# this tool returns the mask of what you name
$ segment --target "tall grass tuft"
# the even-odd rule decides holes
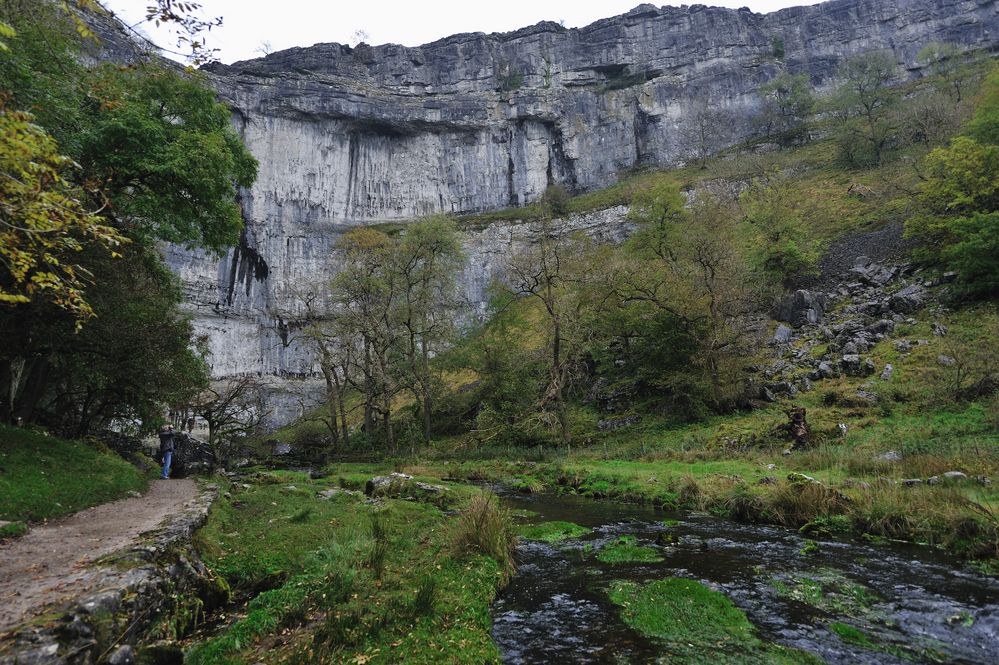
[[[371,515],[371,523],[373,543],[372,550],[369,557],[369,562],[372,568],[375,579],[381,580],[384,570],[390,543],[387,530],[379,514],[375,513]]]
[[[516,535],[509,511],[500,506],[497,498],[493,494],[484,492],[473,497],[460,515],[455,524],[451,540],[452,549],[458,554],[481,554],[492,558],[499,564],[505,585],[515,568],[513,553],[516,543]]]
[[[432,615],[437,599],[437,578],[429,574],[423,577],[417,590],[412,606],[412,612],[414,616],[425,616]]]

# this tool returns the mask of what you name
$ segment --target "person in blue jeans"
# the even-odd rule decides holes
[[[172,460],[172,455],[175,449],[173,426],[169,424],[163,426],[159,433],[160,444],[159,451],[163,463],[161,477],[163,479],[168,479]]]

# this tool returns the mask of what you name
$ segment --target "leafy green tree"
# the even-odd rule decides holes
[[[965,129],[965,134],[980,143],[990,145],[999,146],[999,67],[994,67],[986,77],[977,96],[974,115]]]
[[[74,436],[110,426],[152,425],[160,420],[165,404],[183,404],[207,384],[207,367],[192,344],[191,321],[176,308],[182,295],[176,277],[164,267],[158,255],[151,249],[135,243],[118,259],[97,248],[83,249],[81,260],[93,276],[93,283],[86,293],[94,314],[79,331],[74,316],[41,299],[18,307],[15,314],[0,312],[0,333],[5,341],[0,357],[0,392],[7,406],[4,415],[30,422],[41,422]]]
[[[923,162],[921,187],[919,197],[924,209],[906,222],[906,234],[921,242],[917,255],[924,261],[957,271],[963,292],[969,296],[990,297],[996,293],[999,282],[999,249],[996,232],[999,227],[999,132],[994,129],[999,116],[999,68],[986,77],[973,118],[966,127],[964,135],[955,137],[948,146],[935,149],[927,155]]]
[[[372,228],[358,228],[346,233],[337,243],[338,264],[340,268],[331,285],[331,297],[339,327],[340,344],[351,345],[355,371],[348,374],[348,380],[364,397],[364,431],[371,437],[376,430],[376,419],[380,416],[382,432],[390,449],[396,448],[392,418],[393,402],[398,390],[392,355],[397,346],[400,330],[394,318],[400,286],[397,273],[392,269],[393,253],[392,239],[385,234]]]
[[[585,332],[581,324],[584,312],[590,303],[584,296],[583,286],[591,274],[591,266],[587,260],[588,241],[563,222],[547,218],[536,224],[530,244],[511,258],[507,265],[507,279],[514,293],[539,304],[543,311],[546,355],[547,385],[539,404],[542,409],[553,408],[561,442],[568,447],[572,439],[567,406],[567,394],[574,378]]]
[[[807,75],[793,75],[785,70],[759,88],[759,93],[762,100],[761,121],[763,130],[767,136],[778,136],[784,144],[789,144],[801,138],[805,128],[805,122],[814,110],[815,100]]]
[[[402,329],[402,382],[408,386],[418,406],[424,440],[430,440],[435,395],[440,389],[440,376],[430,362],[433,355],[440,353],[456,334],[455,322],[459,305],[456,276],[463,263],[464,255],[454,222],[438,215],[408,225],[396,247],[393,268],[398,274],[400,289],[396,317]]]
[[[897,95],[890,85],[898,78],[898,66],[891,51],[869,51],[847,58],[840,67],[839,76],[843,82],[837,91],[834,102],[839,111],[840,124],[838,141],[841,153],[848,163],[856,165],[883,163],[897,130],[891,112],[897,100]]]
[[[181,403],[203,387],[207,370],[193,349],[191,325],[178,309],[182,293],[152,245],[160,238],[220,250],[238,238],[242,222],[236,200],[237,188],[251,184],[257,166],[229,126],[229,113],[198,78],[142,62],[128,67],[94,64],[92,41],[75,13],[62,3],[0,0],[0,21],[10,28],[2,37],[7,50],[0,60],[0,87],[9,97],[3,110],[4,240],[5,262],[0,279],[6,297],[0,305],[0,329],[9,342],[0,352],[0,393],[3,416],[41,422],[78,434],[99,427],[140,421],[147,428],[159,420],[163,405]],[[28,176],[18,170],[27,158]],[[31,117],[11,109],[31,110]]]
[[[679,343],[670,363],[679,363],[693,343],[696,347],[684,369],[674,375],[678,380],[672,389],[689,403],[687,408],[697,411],[696,402],[704,400],[713,410],[727,410],[737,402],[742,390],[740,362],[759,343],[750,321],[762,302],[763,284],[750,264],[746,245],[739,231],[738,217],[728,202],[704,193],[685,206],[676,183],[663,183],[636,198],[633,215],[640,227],[624,246],[632,258],[615,271],[615,298],[621,307],[640,307],[639,313],[650,325],[646,330],[656,334],[667,334]],[[654,341],[646,347],[654,350],[658,346]]]
[[[86,104],[85,126],[79,137],[81,165],[88,176],[101,182],[104,195],[108,197],[117,223],[132,235],[161,239],[219,251],[238,242],[243,223],[237,199],[237,187],[248,187],[255,179],[257,165],[231,127],[229,109],[216,101],[212,90],[194,77],[186,76],[155,66],[137,66],[124,69],[103,66],[96,73]]]
[[[116,255],[127,239],[84,206],[80,190],[62,175],[76,166],[69,159],[59,154],[54,140],[25,113],[5,109],[0,99],[0,303],[11,305],[27,303],[36,297],[46,298],[76,316],[79,325],[94,312],[84,297],[84,290],[90,280],[90,272],[77,261],[77,255],[88,244],[99,246]]]
[[[754,237],[750,243],[750,255],[753,262],[776,282],[787,285],[796,277],[816,274],[819,255],[817,243],[809,237],[800,212],[795,206],[793,182],[776,172],[767,172],[742,194],[741,201],[746,220],[752,227]]]

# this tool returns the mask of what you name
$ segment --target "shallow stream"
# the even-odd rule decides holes
[[[518,569],[512,581],[493,605],[494,635],[506,663],[641,663],[674,662],[662,643],[637,633],[622,620],[619,607],[610,602],[607,591],[613,580],[644,582],[670,577],[691,578],[727,595],[757,628],[762,639],[805,650],[830,663],[873,664],[917,662],[999,663],[999,581],[964,568],[942,553],[922,547],[815,538],[817,549],[801,534],[784,528],[741,524],[698,513],[667,513],[651,508],[568,496],[503,494],[503,501],[529,524],[563,519],[593,529],[588,535],[552,544],[523,540],[517,550]],[[636,537],[638,544],[656,548],[662,562],[603,564],[595,554],[624,534]],[[830,627],[835,624],[863,630],[865,645],[848,642]],[[663,525],[668,517],[679,523]]]

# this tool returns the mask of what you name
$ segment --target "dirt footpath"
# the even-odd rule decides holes
[[[47,608],[63,604],[75,597],[95,590],[99,577],[89,574],[88,565],[99,558],[129,545],[143,533],[154,529],[166,518],[178,513],[187,501],[196,498],[198,489],[194,480],[153,480],[148,491],[143,497],[125,499],[87,509],[60,521],[34,527],[27,534],[0,547],[0,635],[41,613]]]

